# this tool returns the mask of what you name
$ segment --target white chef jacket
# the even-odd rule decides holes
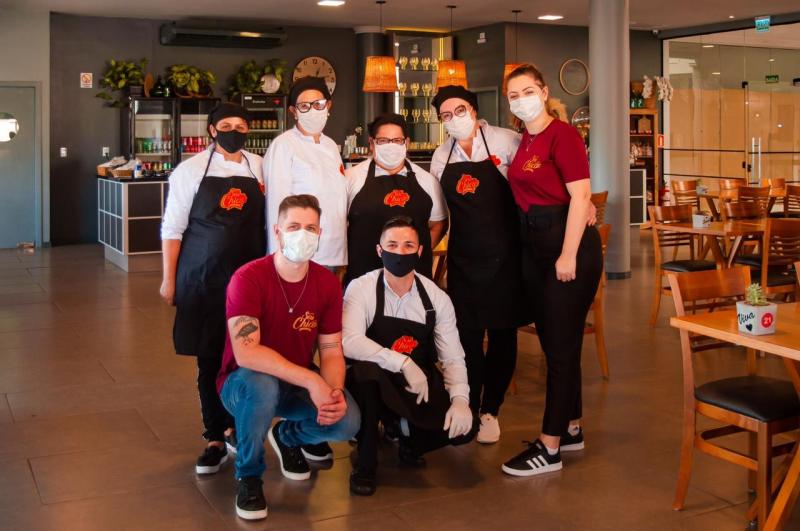
[[[376,309],[376,286],[379,274],[384,269],[376,269],[354,280],[348,286],[344,297],[343,320],[343,351],[349,359],[373,362],[389,372],[399,372],[407,356],[383,347],[365,335],[373,320]],[[434,342],[438,357],[442,365],[445,387],[452,399],[458,395],[469,401],[469,389],[464,351],[459,340],[454,309],[450,297],[431,280],[416,273],[426,291],[436,312],[436,321],[434,331]],[[384,315],[422,323],[426,323],[426,312],[415,281],[409,292],[399,298],[392,290],[384,277],[385,294],[384,301]]]
[[[267,225],[269,252],[273,253],[279,250],[272,228],[277,222],[278,207],[283,199],[290,195],[305,194],[313,195],[318,199],[322,213],[320,223],[322,231],[318,249],[312,259],[323,266],[338,266],[347,264],[347,246],[346,242],[347,220],[347,192],[342,161],[337,144],[330,138],[321,133],[319,143],[315,143],[313,137],[304,135],[295,127],[281,134],[273,140],[265,156],[263,174],[266,181]]]
[[[432,175],[416,164],[410,163],[411,168],[414,173],[419,184],[430,197],[433,203],[430,215],[429,221],[441,221],[447,219],[447,208],[439,181]],[[348,211],[355,197],[363,187],[366,182],[369,166],[373,159],[369,158],[357,165],[347,169],[345,173],[347,185]],[[375,176],[387,175],[389,173],[376,163],[375,170]],[[400,170],[399,175],[406,175],[408,170],[404,167]]]
[[[521,140],[521,135],[509,129],[489,125],[484,119],[477,121],[482,129],[489,147],[491,154],[498,158],[500,163],[497,167],[503,176],[507,176],[507,171],[513,160]],[[452,146],[455,142],[450,159],[450,163],[471,161],[478,162],[485,160],[489,157],[481,132],[477,131],[476,135],[473,139],[471,157],[467,156],[465,152],[454,138],[450,137],[436,149],[432,158],[430,169],[430,173],[440,180]]]
[[[169,178],[169,189],[167,201],[161,228],[161,239],[182,240],[182,236],[188,225],[190,212],[194,199],[199,187],[210,156],[213,157],[209,166],[207,175],[217,177],[232,177],[236,176],[249,177],[254,176],[263,185],[262,158],[258,155],[242,150],[243,159],[240,163],[225,160],[223,155],[209,147],[205,150],[180,163],[173,171]]]

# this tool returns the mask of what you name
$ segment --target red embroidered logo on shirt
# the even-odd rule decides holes
[[[224,194],[220,200],[220,207],[226,210],[230,210],[235,209],[242,210],[247,201],[247,195],[242,192],[240,188],[232,188],[225,194]]]
[[[385,196],[384,200],[384,204],[390,207],[396,207],[394,206],[404,207],[410,199],[410,195],[405,191],[401,189],[395,189],[390,192]]]
[[[461,195],[465,195],[469,193],[475,194],[477,189],[480,184],[479,180],[468,174],[463,174],[459,180],[456,185],[456,192]]]
[[[345,169],[343,165],[341,163],[339,169],[339,170],[342,175],[345,175]]]
[[[264,183],[259,181],[258,186],[259,184],[259,188],[262,194],[265,194],[265,187]]]
[[[523,171],[529,171],[531,172],[539,169],[542,165],[541,161],[538,155],[533,155],[529,160],[524,163],[523,167]]]
[[[495,166],[499,166],[501,165],[501,161],[500,158],[495,155],[490,155],[487,160],[491,160]]]
[[[303,315],[296,318],[293,323],[292,328],[299,331],[310,331],[317,327],[317,321],[314,312],[306,311]]]
[[[392,345],[391,350],[403,354],[410,355],[418,345],[418,341],[414,337],[405,335],[401,337],[394,341]]]

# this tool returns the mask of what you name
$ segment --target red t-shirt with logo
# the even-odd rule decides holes
[[[278,278],[273,255],[251,261],[238,269],[231,279],[227,289],[226,318],[238,316],[251,316],[259,319],[260,344],[272,348],[288,360],[303,367],[311,366],[319,334],[334,334],[342,331],[342,312],[343,300],[341,286],[336,276],[325,268],[313,262],[309,263],[307,284],[303,292],[305,280],[293,283]],[[229,333],[226,338],[221,369],[215,382],[220,393],[227,376],[238,368],[234,355]],[[296,304],[290,314],[288,300],[292,304]],[[281,292],[281,284],[286,296]]]
[[[508,180],[517,204],[526,213],[531,205],[565,205],[570,203],[570,196],[566,187],[567,183],[589,178],[589,165],[584,143],[576,129],[565,122],[555,119],[542,131],[536,135],[531,135],[525,131],[514,159],[508,169]]]

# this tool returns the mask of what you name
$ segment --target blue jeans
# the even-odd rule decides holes
[[[224,405],[234,418],[238,442],[235,468],[237,478],[250,477],[261,477],[265,470],[264,453],[264,443],[273,418],[280,417],[287,419],[279,428],[278,436],[283,443],[290,447],[351,439],[357,432],[360,426],[360,415],[357,403],[346,390],[347,410],[345,416],[334,425],[324,426],[317,424],[317,411],[307,390],[280,380],[273,376],[240,367],[228,376],[221,391],[221,398]]]

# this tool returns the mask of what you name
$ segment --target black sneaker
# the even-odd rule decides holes
[[[196,473],[201,475],[212,474],[218,472],[222,464],[226,462],[228,458],[227,452],[225,447],[221,447],[214,445],[206,447],[203,453],[198,458],[196,464]]]
[[[225,435],[225,439],[226,447],[228,452],[235,455],[237,452],[238,441],[237,439],[235,429],[229,435]]]
[[[384,436],[386,440],[392,443],[398,443],[401,435],[401,431],[399,419],[396,419],[391,421],[387,421],[383,423],[384,432]]]
[[[565,452],[583,450],[585,446],[582,428],[581,427],[576,435],[571,435],[568,430],[560,439],[560,451]]]
[[[266,500],[263,493],[263,483],[260,477],[245,477],[238,480],[238,490],[236,500],[236,512],[239,517],[246,520],[258,520],[266,518],[268,513]]]
[[[327,442],[323,442],[315,445],[302,445],[301,450],[303,455],[307,460],[316,462],[321,461],[325,461],[333,459],[333,450]]]
[[[405,437],[401,437],[399,441],[398,452],[399,466],[406,468],[422,468],[426,466],[426,462],[424,458],[406,442]]]
[[[550,455],[547,449],[541,441],[538,439],[532,443],[526,443],[530,446],[525,450],[502,465],[502,471],[510,475],[519,476],[529,476],[562,470],[562,464],[561,457],[559,452],[554,455]]]
[[[305,480],[310,478],[311,474],[310,468],[299,447],[290,447],[284,444],[280,439],[278,429],[285,421],[279,421],[268,433],[268,439],[273,449],[278,456],[283,476],[289,479],[296,480]]]
[[[354,467],[351,473],[349,483],[350,492],[353,494],[363,496],[370,496],[374,494],[376,490],[376,475],[374,470],[369,470],[365,468]]]

